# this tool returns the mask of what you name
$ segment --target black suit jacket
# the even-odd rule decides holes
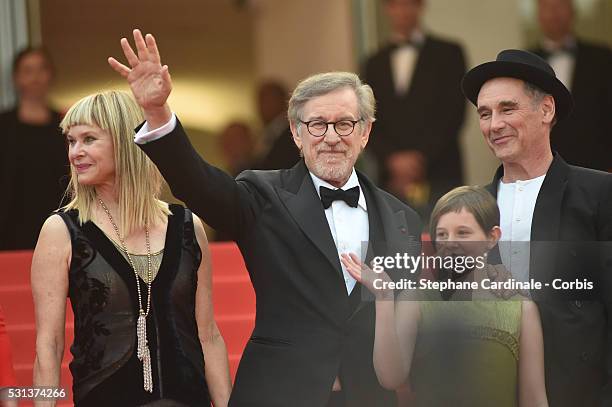
[[[230,402],[231,406],[285,407],[289,406],[324,407],[329,397],[334,379],[338,374],[347,396],[347,406],[392,406],[395,399],[394,393],[383,390],[378,383],[373,367],[373,350],[375,309],[372,302],[353,301],[347,294],[336,248],[319,198],[303,160],[289,170],[261,171],[244,171],[236,180],[202,160],[192,147],[179,123],[174,131],[157,141],[140,146],[156,164],[169,184],[173,193],[211,226],[232,236],[241,250],[256,294],[256,319],[254,331],[244,350]],[[410,208],[374,186],[367,178],[359,174],[359,180],[367,202],[371,240],[378,229],[383,240],[418,251],[420,243],[420,220]]]
[[[607,47],[577,40],[575,54],[575,64],[571,86],[571,91],[575,103],[575,107],[569,116],[554,126],[551,135],[551,141],[553,148],[572,164],[607,171],[612,171],[612,74],[612,51]],[[545,58],[547,54],[540,48],[536,48],[534,52]]]
[[[61,118],[59,112],[51,111],[51,119],[48,124],[40,126],[24,124],[19,120],[17,108],[0,113],[0,137],[2,144],[0,151],[0,190],[2,194],[0,201],[0,250],[30,250],[35,247],[40,230],[46,218],[56,209],[66,203],[63,198],[69,172],[65,140],[59,128]]]
[[[612,273],[612,261],[609,249],[603,253],[608,258],[596,272],[586,266],[592,259],[581,256],[572,248],[561,253],[556,258],[546,258],[542,251],[548,243],[559,242],[566,249],[573,242],[577,247],[597,244],[599,250],[612,240],[612,174],[569,165],[556,153],[536,200],[531,229],[530,275],[538,279],[598,277],[606,277]],[[584,301],[580,299],[565,302],[551,296],[537,302],[541,317],[544,339],[546,384],[549,403],[551,407],[565,406],[570,407],[612,405],[611,379],[612,375],[612,343],[610,314],[612,310],[609,293],[595,301]],[[499,181],[504,174],[501,166],[487,189],[496,197]],[[545,274],[534,276],[534,269]]]
[[[385,177],[384,160],[389,154],[401,150],[414,149],[422,152],[428,161],[428,175],[432,190],[432,202],[450,189],[463,184],[461,157],[459,147],[459,133],[464,120],[466,102],[461,92],[460,83],[466,69],[465,58],[461,47],[457,44],[439,39],[428,34],[420,49],[409,88],[405,95],[400,96],[395,91],[391,66],[391,54],[394,48],[392,44],[382,49],[366,61],[364,69],[364,79],[373,89],[377,102],[377,120],[374,124],[370,147],[379,161],[384,183]]]

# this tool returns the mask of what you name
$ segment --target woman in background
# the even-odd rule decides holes
[[[66,156],[65,141],[59,129],[60,114],[49,106],[48,95],[53,76],[53,67],[49,54],[42,48],[27,48],[18,53],[14,60],[13,69],[13,80],[18,99],[16,107],[0,114],[0,128],[2,132],[0,154],[0,189],[2,196],[0,203],[0,250],[33,249],[41,226],[50,213],[60,207],[63,194],[66,187],[65,179],[68,171]]]
[[[375,289],[372,283],[375,278],[389,278],[385,273],[377,275],[354,256],[343,255],[342,261],[351,275],[366,286],[376,297],[376,329],[374,349],[374,366],[381,385],[389,389],[397,389],[409,380],[414,393],[416,406],[449,406],[548,407],[544,378],[544,360],[542,330],[536,305],[527,299],[515,298],[509,301],[477,299],[496,298],[476,290],[470,299],[460,292],[448,302],[438,291],[417,293],[405,291],[393,302],[393,293]],[[430,230],[431,238],[439,256],[483,256],[496,245],[501,236],[499,210],[493,197],[484,188],[463,186],[454,189],[438,200],[431,215]],[[454,276],[449,278],[478,282],[487,277],[486,268],[474,268],[460,277]],[[460,298],[464,301],[451,301]]]
[[[64,342],[66,296],[70,297],[75,319],[70,369],[73,377],[73,397],[76,406],[134,406],[138,405],[195,406],[227,406],[231,386],[226,349],[213,317],[210,257],[207,240],[201,221],[181,205],[170,205],[158,200],[162,179],[156,168],[133,142],[133,130],[142,120],[141,108],[124,92],[108,91],[85,97],[69,109],[60,126],[67,137],[71,176],[69,191],[70,202],[56,214],[49,217],[42,228],[32,263],[32,281],[37,327],[36,358],[34,369],[34,386],[58,386]]]

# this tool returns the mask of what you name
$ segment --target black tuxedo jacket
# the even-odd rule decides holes
[[[569,162],[576,165],[612,172],[612,49],[578,40],[576,44],[575,55],[575,65],[572,79],[571,90],[575,103],[575,107],[569,116],[554,126],[551,135],[551,141],[553,148],[561,154]],[[546,53],[539,47],[533,51],[543,57],[547,57]]]
[[[433,201],[452,188],[463,184],[462,168],[459,144],[459,133],[464,119],[466,103],[460,88],[461,80],[466,70],[465,58],[461,47],[457,44],[449,42],[427,35],[420,49],[409,88],[405,95],[398,95],[395,91],[391,66],[391,55],[394,47],[390,45],[382,49],[366,61],[364,69],[364,79],[373,89],[377,102],[377,120],[374,124],[370,147],[377,157],[381,166],[389,154],[401,150],[412,149],[421,151],[428,160],[428,175],[433,194]],[[385,169],[381,167],[384,183]]]
[[[244,350],[230,402],[231,406],[285,407],[289,406],[324,407],[329,397],[334,379],[338,374],[347,396],[347,406],[394,406],[395,394],[380,388],[373,367],[373,350],[375,309],[372,302],[359,301],[359,284],[351,296],[347,295],[337,251],[319,198],[303,160],[288,170],[260,171],[245,171],[235,179],[205,162],[192,147],[179,123],[174,131],[159,140],[140,146],[158,167],[169,184],[173,193],[211,226],[232,235],[241,250],[256,294],[256,319],[254,331]],[[376,187],[360,173],[359,180],[367,202],[370,227],[370,240],[379,239],[420,250],[420,223],[416,214],[408,207]]]
[[[564,406],[571,407],[612,405],[612,325],[610,317],[612,310],[609,293],[595,301],[585,301],[578,299],[563,301],[549,297],[541,301],[537,301],[542,323],[544,342],[546,382],[549,405],[553,407]],[[612,241],[612,174],[569,165],[556,153],[538,195],[533,215],[531,230],[530,274],[543,269],[553,277],[574,277],[580,279],[586,276],[596,276],[600,272],[610,276],[612,272],[612,260],[609,249],[604,253],[607,257],[598,273],[585,269],[591,260],[580,256],[573,248],[552,259],[543,259],[538,250],[537,242],[566,242],[600,244],[599,249]],[[504,174],[501,166],[487,189],[497,198],[498,182]],[[550,263],[543,267],[542,263]]]

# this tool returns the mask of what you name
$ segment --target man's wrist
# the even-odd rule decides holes
[[[149,131],[152,131],[156,129],[161,127],[170,121],[172,117],[172,112],[169,106],[166,102],[164,105],[158,108],[149,108],[144,111],[144,117],[147,123]]]

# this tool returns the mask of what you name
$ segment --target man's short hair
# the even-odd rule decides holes
[[[357,97],[360,117],[366,121],[373,122],[375,119],[375,100],[373,92],[370,86],[363,83],[356,74],[348,72],[329,72],[314,75],[302,80],[297,86],[293,92],[288,105],[288,118],[290,122],[295,123],[302,119],[301,115],[303,107],[308,101],[314,98],[325,95],[337,90],[344,88],[348,88],[353,90]]]
[[[554,101],[554,96],[540,88],[538,86],[526,81],[522,81],[524,82],[524,90],[527,95],[531,98],[533,106],[539,105],[546,96],[552,96]],[[557,120],[556,113],[551,124],[551,128],[556,124]]]

